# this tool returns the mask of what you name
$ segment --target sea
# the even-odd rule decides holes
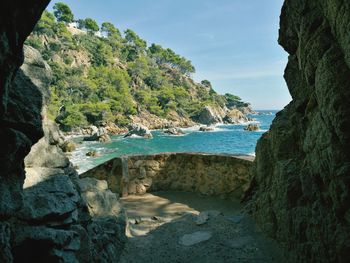
[[[243,130],[248,124],[236,124],[232,125],[226,124],[218,124],[213,131],[205,132],[198,131],[200,126],[191,127],[182,129],[185,135],[175,136],[166,134],[161,130],[152,130],[153,139],[148,139],[137,137],[133,137],[125,138],[121,135],[111,136],[111,142],[107,143],[93,142],[85,142],[79,137],[73,139],[77,144],[77,149],[69,156],[70,160],[76,168],[79,174],[95,167],[113,158],[128,155],[151,154],[169,152],[182,152],[222,154],[237,155],[248,155],[255,156],[255,148],[258,140],[264,132],[268,131],[273,120],[278,111],[270,110],[264,110],[252,115],[247,115],[254,120],[252,122],[258,124],[260,128],[258,131],[250,132]],[[99,157],[89,157],[85,154],[91,151],[96,151]]]

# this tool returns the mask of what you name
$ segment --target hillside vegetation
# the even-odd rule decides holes
[[[149,45],[133,31],[128,29],[122,34],[112,23],[106,22],[99,26],[92,18],[74,20],[74,16],[68,6],[58,2],[53,9],[55,14],[45,11],[26,44],[38,49],[53,71],[53,78],[50,89],[51,95],[51,102],[49,106],[49,116],[61,124],[61,128],[69,130],[75,127],[81,127],[92,124],[98,126],[113,123],[121,127],[133,122],[138,118],[149,119],[150,126],[162,126],[165,122],[154,120],[169,120],[180,126],[187,126],[196,121],[202,109],[206,106],[210,106],[219,112],[225,112],[228,108],[249,106],[232,94],[220,95],[215,92],[208,80],[204,80],[200,83],[196,83],[190,76],[196,71],[190,60],[176,54],[173,50],[154,44]],[[76,26],[71,25],[75,21]]]

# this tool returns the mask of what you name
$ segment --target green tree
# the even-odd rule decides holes
[[[148,74],[149,70],[149,66],[147,60],[147,58],[143,56],[141,56],[134,61],[129,63],[128,66],[128,72],[131,77],[136,78],[144,79]]]
[[[99,27],[96,21],[95,20],[90,18],[86,18],[84,22],[85,22],[85,25],[84,25],[87,31],[91,33],[94,33],[99,31]]]
[[[126,57],[127,61],[133,61],[135,60],[146,51],[147,46],[147,42],[139,37],[135,32],[129,29],[128,29],[124,32],[125,34],[125,40],[126,44],[124,49],[124,53],[126,53]]]
[[[212,89],[212,85],[210,81],[206,80],[202,80],[201,83],[202,85],[210,89]]]
[[[34,32],[38,34],[45,34],[50,36],[54,35],[54,31],[53,28],[54,28],[56,23],[54,15],[46,10],[45,10],[42,15],[40,20],[38,22],[34,29]]]
[[[85,29],[85,19],[79,19],[76,21],[78,25],[78,28],[82,30]]]
[[[101,31],[107,35],[108,37],[117,38],[121,38],[121,34],[120,32],[112,23],[108,22],[103,22],[101,26]]]
[[[74,16],[69,6],[61,2],[58,2],[53,6],[54,14],[58,22],[70,23],[73,22],[74,18]]]

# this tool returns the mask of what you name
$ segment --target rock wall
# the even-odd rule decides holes
[[[290,55],[284,76],[293,100],[283,111],[277,114],[270,131],[259,140],[257,147],[253,183],[247,196],[250,200],[248,208],[263,229],[283,244],[292,253],[292,261],[301,262],[348,262],[350,255],[350,95],[350,2],[346,0],[285,0],[281,16],[279,42]]]
[[[9,225],[9,221],[14,214],[19,210],[22,205],[22,186],[24,179],[24,157],[29,153],[31,145],[37,141],[42,135],[40,114],[41,108],[41,97],[28,80],[26,87],[19,87],[19,90],[14,90],[13,85],[13,80],[16,73],[23,60],[22,48],[25,38],[29,35],[44,9],[49,2],[48,0],[33,0],[23,1],[15,0],[13,1],[1,1],[0,6],[0,128],[0,220],[0,262],[7,262],[12,260],[10,241],[11,237],[11,231]],[[19,103],[23,101],[27,103]]]
[[[112,191],[123,195],[130,194],[143,194],[147,192],[170,190],[196,192],[205,195],[213,195],[220,196],[224,198],[241,198],[249,185],[250,179],[249,173],[252,162],[250,157],[243,157],[239,158],[230,156],[189,153],[168,153],[163,154],[132,156],[121,158],[116,158],[105,163],[81,175],[82,178],[91,177],[107,181]]]
[[[125,230],[126,226],[124,214],[119,204],[117,196],[109,190],[105,181],[92,180],[79,180],[76,173],[68,159],[63,153],[60,147],[64,142],[56,124],[49,120],[46,115],[46,106],[49,100],[48,87],[50,83],[51,75],[50,67],[46,64],[37,50],[24,46],[25,61],[17,73],[13,82],[13,88],[10,92],[11,100],[8,104],[8,110],[12,113],[11,118],[18,121],[34,118],[34,114],[39,115],[43,125],[44,136],[32,147],[30,153],[25,157],[26,175],[23,187],[18,183],[18,210],[16,214],[9,218],[2,225],[1,231],[7,235],[0,239],[1,245],[1,262],[65,262],[117,262],[125,240]],[[31,103],[35,103],[37,107],[30,109]],[[25,110],[20,112],[14,110],[19,108]]]

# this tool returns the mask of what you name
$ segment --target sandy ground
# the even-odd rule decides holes
[[[140,196],[131,196],[121,199],[127,213],[129,224],[128,240],[121,256],[121,263],[146,263],[199,262],[203,263],[208,262],[237,262],[282,263],[287,262],[283,256],[283,251],[271,240],[265,237],[256,229],[252,220],[240,212],[241,207],[238,202],[212,197],[205,197],[193,193],[173,192],[159,192]],[[198,220],[202,218],[203,214],[205,219],[202,224],[198,224]]]

